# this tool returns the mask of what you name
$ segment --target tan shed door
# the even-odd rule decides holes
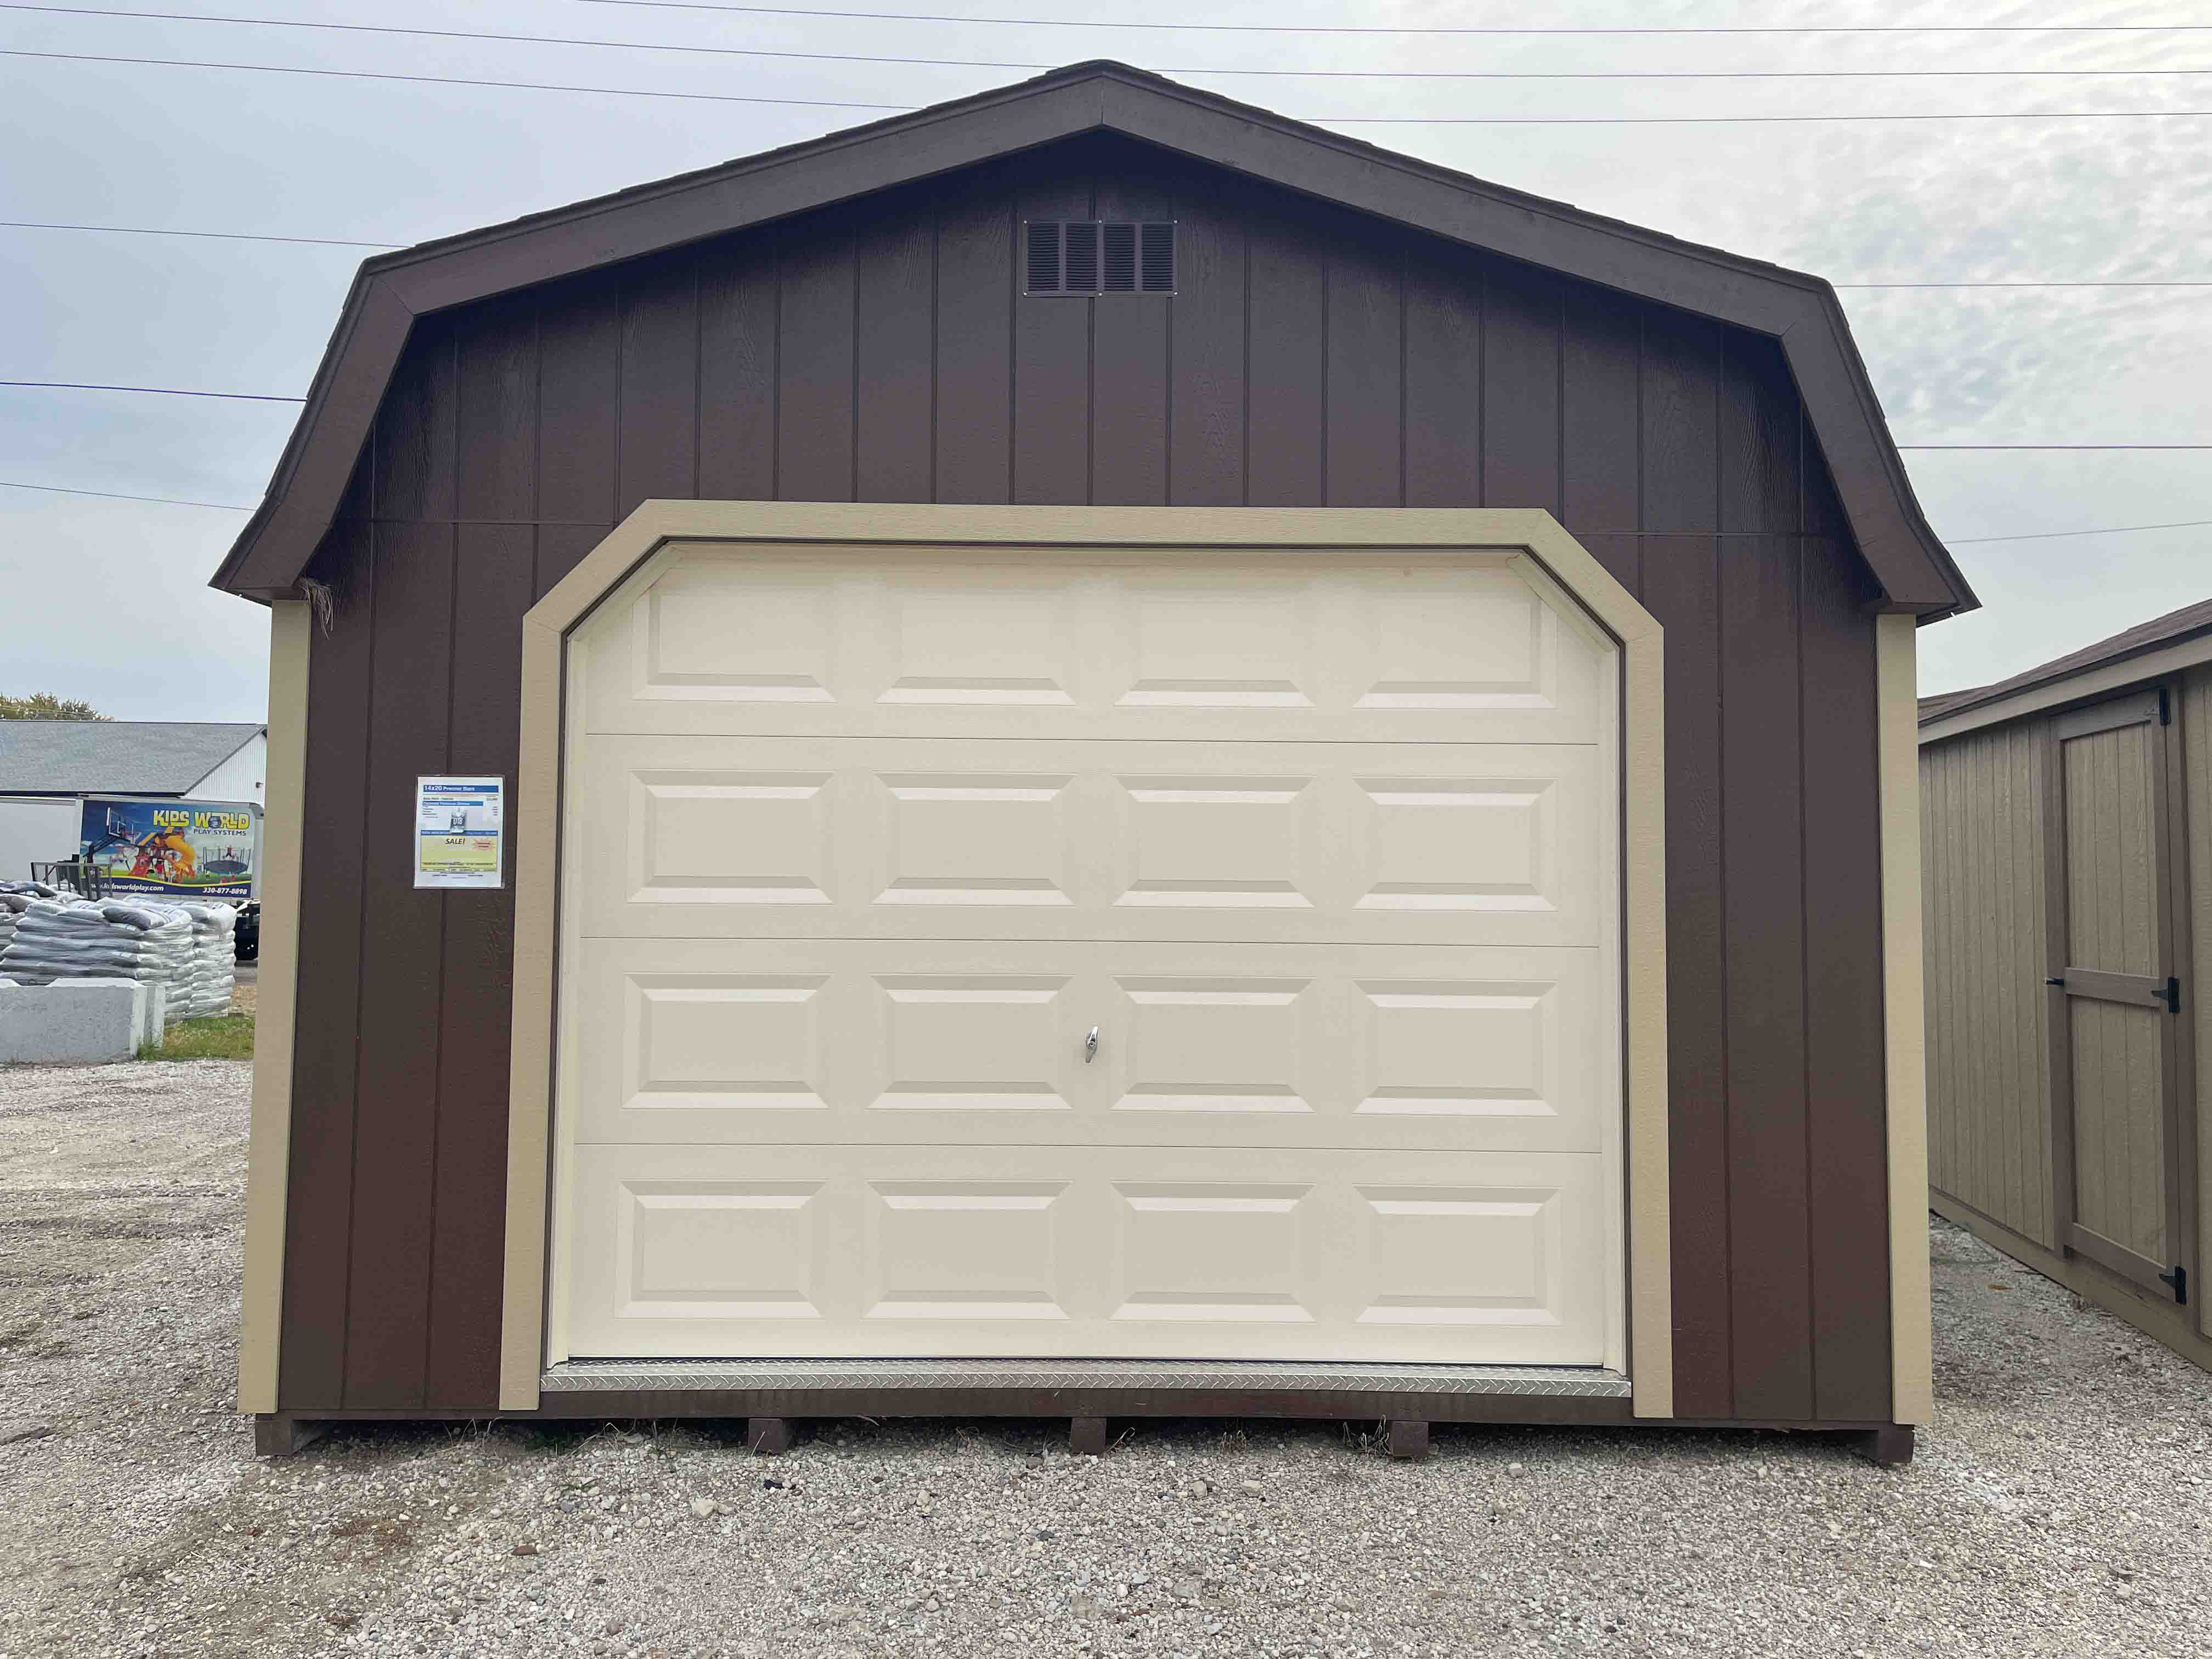
[[[1525,558],[1505,555],[769,549],[687,544],[661,553],[580,629],[568,647],[552,1358],[981,1356],[1620,1363],[1620,1256],[1617,653]]]
[[[2061,1187],[2070,1203],[2065,1246],[2158,1291],[2183,1300],[2183,1265],[2190,1229],[2176,1076],[2179,988],[2169,811],[2167,702],[2154,690],[2059,715],[2055,725],[2063,763],[2065,951],[2057,977],[2063,1009],[2061,1079],[2070,1096],[2070,1134],[2061,1129]]]

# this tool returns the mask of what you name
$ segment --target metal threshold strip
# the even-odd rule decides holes
[[[1202,1360],[861,1358],[846,1359],[601,1359],[569,1360],[544,1370],[541,1388],[548,1393],[758,1390],[793,1391],[897,1388],[1002,1389],[1152,1389],[1206,1391],[1350,1392],[1626,1399],[1632,1394],[1629,1377],[1602,1367],[1242,1362]]]

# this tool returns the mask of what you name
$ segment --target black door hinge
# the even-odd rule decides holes
[[[2180,982],[2178,976],[2170,975],[2166,981],[2163,994],[2170,1012],[2178,1015],[2181,1010],[2181,997]]]
[[[2170,699],[2170,694],[2167,689],[2161,687],[2159,690],[2159,717],[2161,726],[2170,726],[2172,722]]]
[[[2169,1286],[2178,1305],[2187,1305],[2187,1273],[2185,1267],[2177,1263],[2171,1270],[2159,1273],[2159,1279]]]

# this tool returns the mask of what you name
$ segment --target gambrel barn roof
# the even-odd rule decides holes
[[[1759,333],[1779,342],[1859,548],[1889,608],[1930,617],[1974,608],[1978,602],[1921,511],[1832,286],[1815,276],[1697,245],[1496,185],[1111,62],[1088,62],[988,93],[365,261],[265,495],[212,580],[219,588],[263,599],[291,590],[331,522],[416,318],[960,169],[1090,132],[1107,131],[1449,240]]]

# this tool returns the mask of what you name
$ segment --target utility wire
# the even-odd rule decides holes
[[[51,5],[24,0],[0,0],[0,11],[289,28],[315,31],[742,58],[895,65],[1049,70],[1062,65],[1048,62],[851,54],[268,18]],[[2063,78],[2212,75],[2212,66],[2141,69],[1922,69],[1896,70],[1596,71],[1307,70],[1184,66],[1164,67],[1159,73],[1200,76],[1455,81],[1735,81],[1866,80],[1907,78]]]
[[[2092,279],[2088,280],[2050,280],[1838,282],[1830,284],[1836,289],[1858,290],[1890,289],[2018,289],[2119,288],[2212,288],[2212,281],[2202,280]]]
[[[103,384],[15,380],[0,380],[0,387],[10,387],[58,390],[76,390],[290,404],[304,404],[304,398],[283,395]]]
[[[647,9],[773,16],[940,22],[957,24],[1242,33],[1411,36],[1637,36],[1912,34],[2124,33],[2172,33],[2212,30],[2212,23],[2113,25],[1917,25],[1803,27],[1654,26],[1557,27],[1501,26],[1423,27],[1232,24],[957,15],[708,3],[707,0],[580,0],[580,3],[617,4]]]
[[[922,106],[856,101],[775,98],[732,94],[531,82],[484,78],[438,76],[367,71],[0,49],[0,56],[46,60],[232,70],[380,82],[568,92],[741,104],[838,108],[892,112],[908,112]]]
[[[2179,521],[2157,524],[1997,536],[1983,536],[1966,538],[1942,538],[1947,544],[1954,546],[2066,538],[2098,535],[2130,533],[2183,528],[2212,527],[2212,520]]]
[[[2185,289],[2212,288],[2212,279],[2056,279],[2040,280],[1836,282],[1830,285],[1839,289],[2080,289],[2108,288]],[[380,251],[396,251],[410,244],[324,238],[160,228],[0,220],[0,228],[9,228],[204,238],[242,241],[364,248]]]
[[[2041,452],[2081,451],[2113,452],[2187,452],[2212,451],[2212,444],[2111,443],[1904,443],[1893,446],[1899,450],[1984,452],[2008,451]]]
[[[2200,118],[2212,115],[2212,109],[1812,114],[1797,115],[1530,117],[1526,116],[1382,117],[1316,114],[1290,118],[1310,123],[1341,125],[1699,125],[1848,124],[1855,123]],[[41,60],[203,69],[380,82],[551,91],[684,100],[908,112],[924,106],[847,100],[818,100],[419,75],[220,62],[0,49],[0,56]]]
[[[1833,282],[1829,285],[1839,290],[2063,290],[2109,289],[2212,289],[2212,279],[2008,279],[1999,280]],[[378,251],[396,251],[411,245],[406,243],[163,228],[0,220],[0,230],[6,228],[211,239],[237,241],[359,248]]]
[[[2148,532],[2173,529],[2212,527],[2212,520],[2006,535],[1942,538],[1947,545],[1957,546]],[[102,499],[248,513],[256,509],[244,505],[37,484],[0,479],[0,488]],[[1607,532],[1609,535],[1646,533]]]
[[[235,512],[252,512],[253,508],[241,505],[44,485],[9,480],[0,480],[0,488],[77,496],[209,508]]]
[[[230,240],[361,248],[389,251],[406,245],[372,241],[161,228],[131,227],[46,222],[0,221],[0,228],[32,229],[198,238]]]
[[[1900,451],[2212,451],[2212,444],[2121,443],[1902,443],[1893,446]],[[50,389],[97,391],[295,404],[302,404],[306,399],[295,396],[86,383],[0,380],[0,386]]]

